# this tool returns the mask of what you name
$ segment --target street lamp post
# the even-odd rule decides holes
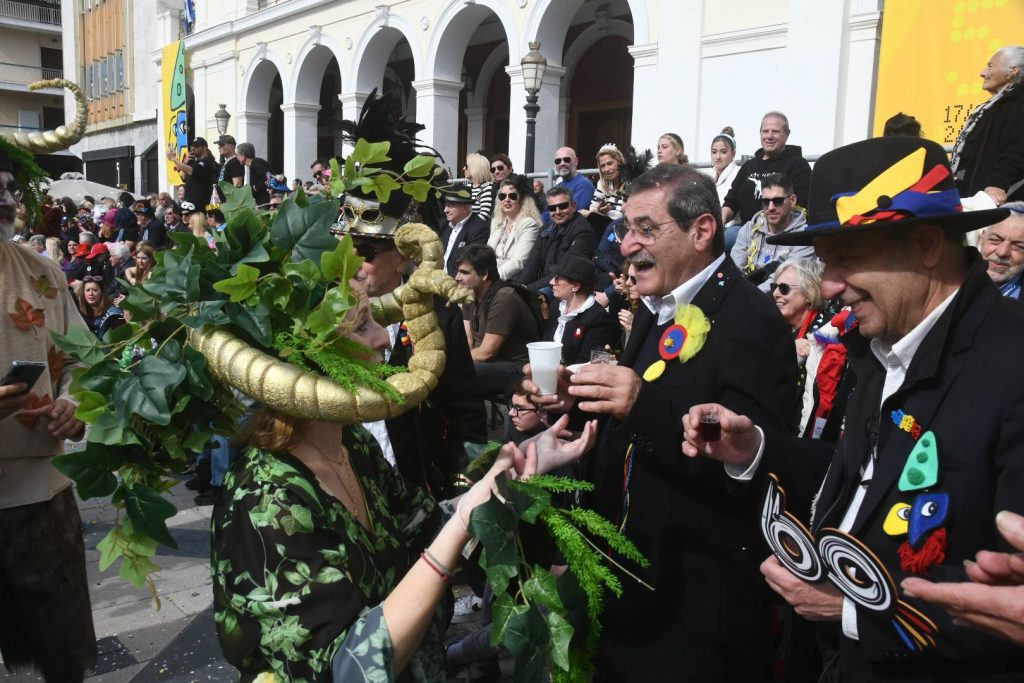
[[[220,136],[226,135],[228,128],[228,124],[231,117],[230,113],[226,109],[226,104],[219,104],[219,110],[214,115],[218,132]],[[224,164],[224,159],[222,154],[220,157],[220,163]]]
[[[524,164],[524,173],[532,173],[534,169],[536,117],[540,109],[538,102],[538,94],[542,84],[547,61],[539,51],[540,42],[529,42],[530,51],[522,58],[521,62],[524,84],[527,95],[527,100],[524,107],[527,116],[526,141],[526,156]]]

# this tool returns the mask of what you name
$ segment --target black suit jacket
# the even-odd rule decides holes
[[[443,299],[435,296],[434,305],[440,328],[445,336],[446,363],[437,386],[419,406],[387,421],[386,425],[399,470],[406,479],[425,488],[438,500],[452,495],[452,481],[465,455],[464,442],[487,443],[486,415],[466,337],[460,309],[446,306]],[[400,338],[393,347],[388,363],[394,366],[406,366],[411,357],[410,348]]]
[[[475,214],[471,214],[457,236],[458,243],[453,248],[446,262],[446,269],[449,275],[454,276],[456,271],[458,261],[465,248],[471,244],[486,244],[489,236],[490,230],[488,223]],[[450,223],[446,223],[441,232],[441,240],[446,250],[453,231]]]
[[[682,456],[682,416],[696,403],[717,402],[785,432],[796,428],[798,371],[789,330],[771,301],[746,280],[727,256],[692,301],[711,321],[711,330],[701,351],[688,362],[670,361],[659,380],[643,382],[632,410],[622,422],[611,418],[601,427],[601,440],[592,458],[596,508],[608,519],[621,521],[625,453],[630,442],[633,446],[629,515],[623,531],[652,563],[648,570],[624,563],[656,588],[652,593],[622,573],[623,597],[608,596],[598,663],[598,681],[764,681],[770,677],[772,654],[769,626],[769,593],[757,567],[768,554],[758,532],[759,486],[740,484],[729,478],[720,463],[707,459]],[[642,304],[619,363],[642,374],[647,367],[635,367],[643,345],[657,343],[655,316]]]
[[[150,242],[154,249],[160,249],[165,247],[169,241],[167,237],[167,228],[163,221],[158,219],[152,219],[145,227],[140,229],[139,234],[139,241],[144,240]]]
[[[926,491],[949,493],[951,515],[945,527],[948,540],[944,561],[926,570],[924,577],[934,581],[967,581],[962,562],[983,549],[1011,551],[996,529],[993,517],[1002,509],[1024,514],[1024,382],[1024,359],[1019,350],[1019,340],[1024,338],[1024,311],[1017,302],[1002,297],[985,272],[985,264],[971,248],[971,269],[957,296],[923,341],[912,361],[903,385],[878,408],[886,372],[871,352],[868,341],[854,333],[843,338],[858,382],[847,404],[844,437],[837,446],[814,509],[811,532],[838,527],[860,482],[860,469],[877,438],[878,450],[870,485],[849,533],[871,548],[890,573],[897,589],[908,573],[902,570],[898,549],[907,537],[886,535],[882,522],[896,503],[911,503],[921,491],[901,492],[897,484],[916,440],[893,423],[892,411],[901,410],[934,435],[939,458],[939,481]],[[955,626],[947,613],[929,604],[904,597],[899,596],[932,619],[939,628],[938,644],[921,655],[910,655],[885,615],[857,608],[858,641],[843,638],[841,666],[848,680],[866,681],[877,680],[983,680],[991,672],[1024,674],[1024,650],[979,631]],[[779,470],[783,485],[800,478],[796,464],[810,448],[822,448],[819,442],[795,441],[768,434],[762,468]],[[804,510],[790,509],[799,517]]]
[[[603,349],[605,345],[614,345],[618,339],[620,332],[617,318],[595,302],[591,307],[566,324],[561,340],[554,338],[558,323],[557,308],[554,308],[544,335],[545,339],[562,342],[562,364],[567,366],[573,364],[589,362],[591,351],[595,349]]]

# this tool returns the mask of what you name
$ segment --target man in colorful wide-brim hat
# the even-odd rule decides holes
[[[690,429],[686,450],[776,475],[763,506],[762,529],[775,554],[761,566],[769,584],[809,620],[832,623],[840,638],[837,665],[843,681],[1018,680],[1024,669],[1024,650],[952,619],[945,611],[915,597],[908,576],[943,581],[968,581],[966,566],[980,550],[1009,550],[993,519],[999,510],[1024,511],[1024,359],[1018,347],[1024,335],[1024,308],[1000,296],[976,250],[963,246],[963,232],[1002,220],[1006,210],[963,213],[943,148],[928,140],[889,136],[848,145],[822,156],[813,171],[807,229],[768,239],[776,243],[813,245],[826,266],[821,285],[823,297],[837,299],[857,317],[859,333],[844,336],[857,389],[846,388],[845,434],[834,451],[825,444],[766,432],[763,440],[746,420],[723,419],[723,442],[709,445]],[[791,499],[818,490],[809,520],[804,509],[786,505],[780,486]],[[812,475],[832,458],[823,482]]]
[[[59,350],[50,333],[68,334],[72,327],[86,327],[68,289],[66,277],[57,264],[12,241],[15,215],[19,202],[26,207],[32,226],[39,218],[41,169],[34,162],[32,152],[54,152],[78,142],[85,128],[85,100],[74,86],[64,81],[49,81],[32,87],[64,85],[73,89],[78,101],[78,115],[73,122],[54,131],[0,137],[0,319],[0,373],[4,374],[0,395],[0,612],[0,654],[8,670],[35,667],[47,681],[82,681],[85,670],[95,665],[96,647],[86,573],[81,523],[72,482],[53,467],[53,458],[63,452],[65,439],[81,440],[85,425],[75,417],[76,403],[71,394],[72,370],[82,367]]]

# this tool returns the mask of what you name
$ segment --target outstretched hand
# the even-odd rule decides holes
[[[522,442],[514,452],[515,470],[520,478],[534,473],[525,471],[531,461],[531,450],[535,473],[546,474],[577,460],[592,448],[596,441],[597,431],[597,420],[587,421],[579,437],[572,439],[572,433],[567,430],[569,419],[568,415],[564,415],[546,430]]]
[[[970,582],[956,582],[934,583],[918,577],[906,578],[901,585],[906,596],[926,600],[939,606],[960,621],[1024,646],[1024,550],[1024,517],[1005,511],[996,516],[997,527],[1008,543],[1021,552],[1011,553],[979,551],[974,562],[965,563]]]
[[[751,465],[760,448],[762,438],[760,432],[749,418],[738,414],[719,404],[703,404],[694,406],[683,416],[684,442],[682,446],[682,453],[690,458],[702,455],[735,467],[746,468]],[[702,415],[709,412],[716,414],[719,419],[721,437],[719,441],[709,442],[702,439],[700,424]]]

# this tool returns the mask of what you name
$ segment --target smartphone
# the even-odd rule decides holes
[[[26,384],[30,390],[31,389],[47,367],[46,363],[30,361],[19,361],[15,360],[11,365],[0,382],[0,386],[4,386],[22,383]]]

